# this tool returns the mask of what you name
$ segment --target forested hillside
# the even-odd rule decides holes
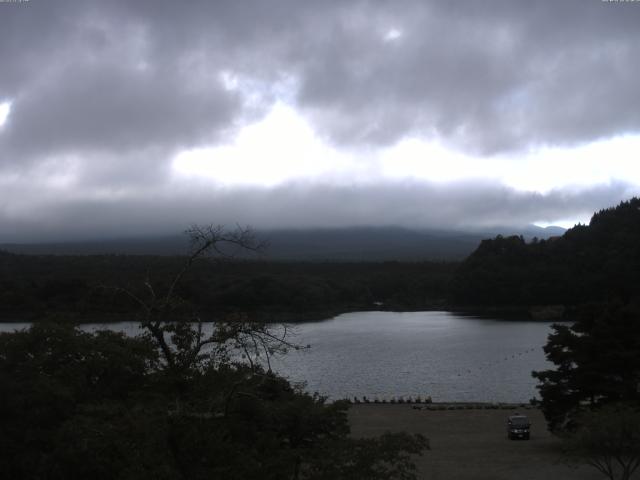
[[[577,225],[560,237],[527,242],[521,237],[498,237],[484,241],[458,268],[452,286],[453,303],[463,305],[537,305],[554,304],[575,305],[587,302],[620,301],[626,303],[640,296],[640,199],[634,198],[613,208],[602,210],[594,214],[589,225]]]
[[[179,295],[209,314],[243,312],[257,315],[265,319],[277,319],[285,313],[290,321],[345,311],[376,308],[415,309],[441,307],[447,298],[449,285],[456,264],[436,262],[322,263],[244,261],[208,261],[203,259],[191,269],[180,285]],[[0,253],[0,318],[5,320],[38,319],[63,314],[64,318],[84,320],[100,317],[111,319],[130,319],[138,307],[132,299],[111,287],[118,287],[141,293],[148,278],[160,292],[183,265],[184,257],[116,255],[84,256],[40,256]]]

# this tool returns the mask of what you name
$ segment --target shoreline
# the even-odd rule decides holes
[[[418,306],[388,305],[353,305],[336,308],[301,312],[295,311],[273,311],[269,310],[251,311],[230,310],[226,311],[204,312],[201,316],[204,323],[215,322],[234,315],[245,315],[249,320],[265,323],[287,323],[294,324],[299,323],[320,322],[332,319],[340,315],[361,312],[386,312],[393,313],[416,312],[447,312],[463,316],[494,319],[514,322],[523,321],[531,321],[552,323],[558,321],[568,321],[564,314],[571,308],[559,305],[539,306],[466,306],[443,304],[431,304]],[[6,313],[0,314],[0,323],[36,323],[50,321],[64,323],[85,324],[102,323],[106,324],[136,321],[137,312],[109,313],[83,313],[59,311],[39,313],[33,312],[20,314]]]
[[[601,480],[599,472],[587,465],[570,465],[562,455],[562,440],[548,431],[545,420],[539,408],[531,408],[525,412],[531,422],[531,440],[508,440],[506,429],[507,417],[513,412],[496,409],[458,409],[438,411],[417,410],[405,405],[360,405],[351,406],[348,412],[351,435],[356,438],[372,438],[388,432],[404,432],[423,435],[429,440],[429,449],[421,455],[413,457],[417,468],[416,474],[419,480],[511,480],[517,478],[532,480],[562,479],[567,480]]]
[[[451,410],[514,410],[518,409],[531,410],[539,410],[539,406],[526,402],[491,402],[481,401],[477,402],[471,401],[441,401],[435,402],[415,401],[389,402],[361,401],[355,402],[347,399],[348,405],[366,408],[370,406],[407,406],[416,410],[440,411]]]

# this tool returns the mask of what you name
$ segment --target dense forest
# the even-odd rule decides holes
[[[328,262],[280,262],[225,260],[197,262],[182,281],[178,293],[212,318],[219,314],[241,311],[265,319],[296,321],[344,311],[388,308],[393,309],[418,309],[442,307],[446,301],[449,286],[456,264],[444,262],[417,262],[411,263],[389,262],[368,263]],[[117,255],[78,256],[20,255],[6,253],[0,254],[0,318],[7,320],[59,317],[81,321],[99,318],[118,319],[136,312],[137,306],[129,297],[120,294],[113,286],[135,291],[143,288],[147,279],[162,288],[182,265],[184,257]]]
[[[454,304],[503,306],[512,305],[578,305],[588,302],[602,302],[617,301],[628,303],[638,298],[640,287],[640,199],[634,198],[613,208],[602,210],[594,214],[589,225],[577,225],[559,237],[527,242],[519,236],[501,237],[482,241],[479,247],[459,267],[452,285],[452,299]]]

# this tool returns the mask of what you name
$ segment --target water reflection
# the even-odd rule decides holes
[[[447,312],[353,312],[321,322],[301,323],[293,329],[294,341],[302,345],[311,344],[311,349],[291,352],[286,356],[273,361],[274,369],[294,382],[306,382],[306,388],[334,398],[354,397],[387,398],[394,396],[430,396],[436,401],[488,401],[525,402],[536,395],[535,384],[530,371],[549,368],[542,349],[550,330],[550,324],[530,321],[510,321],[464,316]],[[86,324],[81,327],[88,331],[106,328],[132,335],[141,333],[135,321],[107,324]],[[0,331],[27,328],[29,323],[0,324]]]
[[[298,331],[298,342],[313,345],[309,351],[293,352],[276,362],[276,368],[293,381],[306,381],[308,390],[323,393],[335,398],[365,395],[370,398],[379,397],[429,395],[435,400],[448,401],[494,401],[525,402],[536,395],[535,382],[530,371],[548,368],[542,348],[550,331],[550,324],[526,321],[516,322],[456,315],[448,312],[358,312],[339,316],[326,322],[301,325]]]

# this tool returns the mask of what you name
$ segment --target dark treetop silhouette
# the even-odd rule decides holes
[[[223,229],[192,230],[194,247],[183,268],[162,286],[145,279],[146,298],[121,288],[117,289],[139,303],[143,334],[133,338],[107,331],[85,333],[68,324],[37,323],[27,331],[0,334],[0,382],[4,389],[0,401],[0,469],[8,478],[181,479],[415,479],[411,455],[418,454],[426,447],[426,439],[420,435],[392,434],[370,439],[350,439],[344,401],[328,404],[322,396],[305,394],[265,368],[260,360],[294,345],[272,327],[237,319],[218,323],[205,336],[195,306],[180,296],[179,286],[194,263],[210,250],[219,253],[224,241],[241,248],[254,246],[245,229],[229,234]],[[186,317],[196,322],[175,322]]]

